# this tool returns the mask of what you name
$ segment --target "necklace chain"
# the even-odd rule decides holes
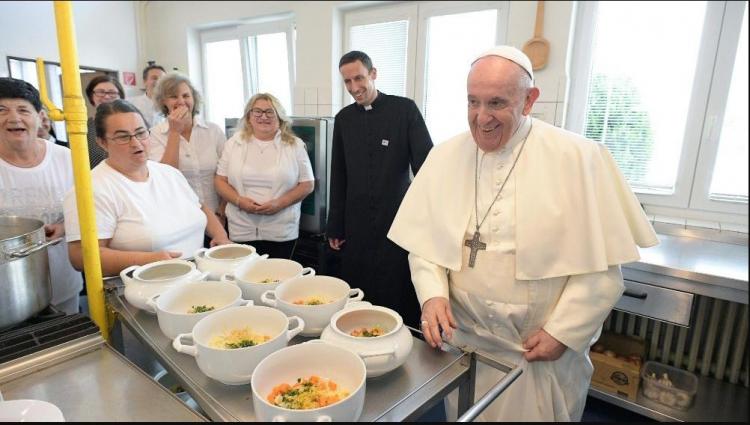
[[[532,122],[528,131],[522,142],[521,147],[504,181],[480,222],[478,216],[478,182],[479,178],[478,155],[478,146],[476,147],[475,160],[475,205],[476,227],[476,232],[478,233],[480,228],[488,216],[491,210],[509,179],[520,157],[534,122]]]

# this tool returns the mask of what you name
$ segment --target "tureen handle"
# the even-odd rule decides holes
[[[388,355],[389,356],[393,356],[395,359],[395,354],[396,350],[394,346],[392,348],[376,351],[358,352],[357,354],[364,359],[365,358],[380,356]]]
[[[364,292],[360,289],[358,288],[354,288],[349,291],[347,303],[353,302],[360,301],[362,300],[364,296]]]
[[[273,290],[268,290],[264,292],[263,292],[261,296],[261,301],[265,304],[270,306],[275,307],[277,303],[275,297],[275,291]],[[269,298],[272,294],[274,298]]]
[[[296,320],[297,324],[295,327],[287,331],[287,339],[288,341],[301,332],[302,332],[305,326],[305,323],[303,319],[297,316],[292,316],[288,319],[290,323],[294,320]]]
[[[176,351],[190,355],[197,358],[197,348],[194,344],[193,336],[192,333],[186,333],[184,334],[179,334],[173,341],[173,347]],[[188,338],[191,344],[182,344],[182,338]]]

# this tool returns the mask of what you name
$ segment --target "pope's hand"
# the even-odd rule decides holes
[[[522,346],[528,351],[524,353],[524,357],[528,362],[539,361],[553,361],[560,358],[567,348],[568,347],[556,339],[542,329],[541,329],[525,340]]]
[[[453,330],[458,327],[452,315],[450,304],[448,299],[443,297],[434,297],[429,299],[422,306],[421,327],[427,343],[434,348],[438,348],[442,344],[441,329],[445,332],[446,338],[451,339]]]

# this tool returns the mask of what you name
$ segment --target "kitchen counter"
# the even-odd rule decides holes
[[[94,334],[0,365],[0,388],[6,400],[31,399],[47,401],[60,408],[66,420],[79,422],[164,421],[197,422],[206,420],[189,408],[169,391],[157,383],[104,342],[99,334]]]
[[[639,249],[641,256],[639,261],[623,265],[623,274],[625,279],[654,284],[701,295],[747,304],[748,286],[748,247],[746,238],[744,244],[721,242],[694,237],[682,236],[659,233],[660,244],[654,247]]]
[[[452,348],[441,351],[432,350],[425,342],[415,338],[413,348],[405,364],[401,367],[380,377],[367,379],[366,399],[360,421],[407,421],[416,419],[456,387],[468,394],[470,377],[471,355]],[[170,340],[160,330],[156,316],[137,309],[127,303],[123,296],[111,291],[107,296],[109,305],[117,314],[119,319],[155,356],[175,380],[179,382],[206,414],[214,421],[255,421],[252,397],[249,385],[231,386],[222,384],[205,376],[198,367],[194,357],[174,351]],[[296,337],[291,343],[304,342],[305,338]]]

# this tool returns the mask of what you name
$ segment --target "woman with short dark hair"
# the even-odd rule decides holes
[[[21,80],[9,78],[0,78],[0,215],[15,215],[39,219],[45,223],[45,233],[49,240],[64,236],[63,198],[66,192],[73,188],[73,176],[70,150],[37,137],[42,107],[37,90],[30,84]],[[67,313],[76,313],[80,310],[78,294],[82,287],[82,277],[69,263],[67,245],[63,242],[46,248],[49,260],[52,295],[51,305]]]
[[[111,102],[117,99],[124,99],[125,95],[123,87],[115,77],[108,75],[99,75],[90,81],[85,90],[86,96],[90,103],[95,109],[102,104]],[[88,129],[87,137],[90,167],[92,169],[103,160],[106,158],[106,152],[97,144],[93,121],[90,117],[87,123]]]

